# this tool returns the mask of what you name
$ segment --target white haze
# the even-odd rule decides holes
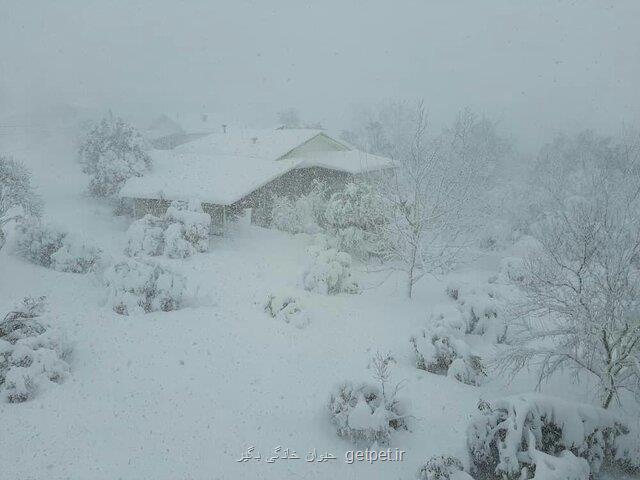
[[[455,111],[466,106],[496,119],[523,146],[535,149],[555,132],[585,128],[614,131],[624,122],[634,122],[640,114],[640,1],[523,2],[507,1],[325,1],[133,2],[72,1],[0,2],[0,7],[0,109],[1,113],[29,111],[62,104],[112,110],[130,117],[149,118],[160,113],[208,111],[256,125],[274,124],[277,110],[294,106],[307,121],[321,121],[327,128],[340,129],[348,124],[351,105],[387,98],[423,99],[432,119],[449,123]]]

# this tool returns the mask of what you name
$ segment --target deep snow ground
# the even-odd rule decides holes
[[[194,298],[189,307],[176,312],[120,317],[102,304],[102,290],[95,276],[60,273],[27,263],[4,250],[0,254],[0,310],[4,311],[25,295],[46,295],[49,300],[49,318],[64,330],[75,346],[70,379],[23,404],[0,404],[0,479],[244,479],[325,478],[411,479],[424,459],[447,452],[464,456],[466,425],[479,399],[533,389],[531,377],[521,376],[512,383],[501,377],[478,389],[413,367],[408,338],[424,326],[432,310],[453,307],[443,290],[450,280],[482,283],[497,270],[499,255],[482,256],[444,279],[424,278],[417,286],[414,300],[404,300],[401,278],[394,276],[380,286],[378,277],[359,268],[360,281],[367,287],[361,295],[320,296],[308,293],[303,297],[313,320],[302,330],[268,317],[262,310],[267,294],[284,288],[304,294],[299,285],[308,239],[250,226],[239,226],[212,242],[211,251],[183,261],[161,260],[186,275]],[[375,351],[392,352],[397,360],[392,381],[406,380],[400,396],[410,399],[414,417],[410,431],[393,434],[391,446],[406,450],[405,462],[346,465],[343,453],[355,447],[337,437],[327,417],[326,405],[330,391],[340,380],[372,380],[367,365]],[[36,183],[46,202],[45,216],[73,231],[84,232],[109,254],[121,256],[127,221],[112,217],[109,208],[83,195],[86,181],[66,144],[18,154],[36,173]],[[277,445],[295,450],[303,457],[311,449],[336,454],[337,461],[313,464],[298,459],[267,464],[264,460]],[[585,387],[569,387],[561,380],[549,388],[564,397],[584,398]],[[263,454],[262,462],[241,463],[237,461],[251,444]]]
[[[318,478],[360,478],[365,472],[372,478],[411,478],[418,465],[430,452],[461,451],[467,415],[473,412],[477,399],[476,389],[410,367],[408,336],[425,320],[420,302],[408,305],[400,298],[370,290],[357,297],[309,297],[307,301],[313,322],[303,330],[267,317],[261,309],[271,286],[295,286],[305,242],[276,232],[250,228],[218,240],[211,253],[188,259],[181,268],[198,288],[196,306],[176,312],[120,317],[101,305],[100,287],[90,276],[56,273],[4,255],[2,262],[15,278],[2,288],[1,301],[4,306],[26,294],[48,295],[51,315],[69,335],[75,345],[71,378],[23,405],[0,405],[4,433],[0,438],[0,460],[9,478]],[[326,417],[326,403],[330,389],[342,379],[369,380],[368,361],[376,350],[397,352],[396,380],[407,379],[403,395],[413,399],[415,419],[411,432],[399,434],[393,445],[409,450],[404,464],[346,465],[342,460],[329,464],[242,464],[235,461],[252,444],[265,454],[279,444],[303,453],[312,448],[341,455],[352,446],[336,437]]]

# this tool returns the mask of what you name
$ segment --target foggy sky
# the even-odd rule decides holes
[[[466,106],[498,119],[505,128],[526,141],[535,140],[556,130],[592,127],[608,130],[640,119],[640,1],[385,1],[212,1],[168,2],[100,1],[28,2],[0,0],[0,106],[4,112],[30,108],[45,103],[67,102],[110,109],[132,115],[194,111],[208,111],[263,124],[275,121],[275,112],[288,107],[298,108],[303,118],[338,129],[346,125],[349,105],[387,98],[424,99],[432,117],[448,121],[458,109]]]

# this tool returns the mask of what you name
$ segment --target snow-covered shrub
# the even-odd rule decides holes
[[[349,382],[345,382],[339,386],[335,392],[330,395],[329,408],[332,423],[336,425],[338,435],[347,438],[356,443],[370,445],[376,442],[382,445],[389,444],[391,430],[406,429],[407,411],[406,406],[393,395],[385,395],[380,387],[374,384],[366,383],[355,385]]]
[[[523,258],[517,257],[506,257],[501,260],[500,265],[500,275],[503,281],[518,284],[523,283],[526,279],[526,270]]]
[[[514,243],[518,236],[519,232],[515,231],[512,226],[508,222],[494,218],[492,218],[492,221],[479,230],[477,236],[478,240],[477,242],[479,249],[490,251],[501,251]]]
[[[324,223],[324,209],[326,204],[324,184],[316,183],[312,191],[307,194],[300,196],[295,200],[285,196],[274,196],[273,201],[271,215],[271,226],[279,230],[294,234],[301,233],[306,233],[311,234],[318,233]]]
[[[425,329],[418,336],[411,337],[410,341],[414,349],[415,357],[416,367],[423,370],[438,374],[446,374],[453,360],[459,357],[458,350],[463,347],[462,342],[451,338],[445,334],[432,334]],[[459,343],[458,348],[454,347],[454,343]]]
[[[359,293],[359,285],[351,278],[351,270],[352,258],[347,252],[341,252],[334,248],[327,248],[325,241],[320,241],[320,243],[309,247],[307,251],[310,257],[310,261],[303,275],[303,285],[306,290],[324,294],[353,293]]]
[[[442,375],[447,375],[463,383],[478,386],[486,376],[484,366],[479,356],[472,354],[470,348],[457,331],[439,325],[430,330],[422,330],[418,335],[411,337],[410,342],[414,351],[416,367],[429,372]]]
[[[273,318],[284,321],[286,323],[291,323],[298,328],[303,328],[310,323],[309,317],[304,310],[303,306],[298,298],[294,296],[285,294],[270,294],[264,308],[267,313]]]
[[[66,360],[71,351],[59,332],[38,320],[44,309],[44,296],[37,299],[24,298],[22,305],[14,311],[8,313],[0,323],[0,397],[11,403],[18,403],[30,399],[49,384],[62,382],[69,372],[69,366]]]
[[[107,289],[107,302],[117,314],[129,315],[154,311],[167,311],[176,310],[182,307],[186,288],[186,282],[184,277],[170,272],[158,265],[131,260],[127,260],[116,264],[107,269],[104,274],[104,282]]]
[[[164,220],[152,215],[148,214],[142,218],[133,222],[127,231],[127,245],[125,248],[125,254],[129,256],[147,255],[154,256],[161,255],[164,250]]]
[[[17,235],[16,250],[19,255],[35,264],[41,265],[48,268],[52,268],[53,260],[52,256],[62,248],[66,233],[53,226],[42,223],[39,219],[29,218],[20,223],[16,231]]]
[[[429,458],[419,469],[416,478],[419,480],[459,480],[472,479],[469,475],[464,472],[463,465],[460,459],[454,456],[442,455]]]
[[[401,383],[397,383],[392,389],[388,384],[391,376],[391,367],[395,360],[391,354],[383,355],[378,352],[372,359],[369,368],[373,368],[373,376],[379,384],[362,383],[357,386],[350,382],[345,382],[338,386],[337,390],[330,395],[329,408],[331,421],[337,428],[337,432],[339,436],[348,438],[358,444],[370,445],[376,442],[383,445],[388,444],[392,430],[408,429],[409,407],[407,402],[398,398],[398,392],[401,387]]]
[[[496,343],[504,343],[507,338],[507,325],[501,313],[501,306],[498,292],[492,288],[468,289],[463,289],[457,285],[452,284],[447,287],[447,292],[448,296],[455,300],[462,317],[465,324],[465,333],[470,334],[487,335],[494,336]]]
[[[452,299],[457,301],[459,297],[461,288],[458,284],[454,283],[451,283],[447,285],[446,290],[446,294]]]
[[[59,271],[75,273],[88,273],[98,263],[102,255],[102,251],[94,245],[84,236],[68,234],[54,226],[42,223],[39,219],[29,218],[18,223],[17,232],[16,251],[22,257],[36,264]]]
[[[91,128],[82,143],[79,150],[80,161],[83,167],[83,171],[90,176],[90,184],[89,189],[92,195],[99,197],[110,197],[117,193],[121,187],[129,178],[142,176],[151,166],[151,158],[145,151],[145,146],[142,136],[131,126],[127,124],[121,119],[109,115]]]
[[[570,450],[564,450],[558,454],[558,456],[551,455],[535,449],[532,445],[535,444],[535,439],[531,439],[527,453],[531,461],[530,467],[524,467],[522,474],[517,478],[532,478],[532,480],[587,480],[591,479],[589,463],[583,458],[576,457]],[[532,472],[534,477],[529,477]]]
[[[209,244],[209,235],[211,220],[209,214],[203,212],[200,202],[195,201],[189,202],[173,201],[164,216],[160,218],[149,214],[131,224],[127,232],[127,245],[124,253],[129,256],[149,255],[154,256],[165,254],[171,258],[186,258],[197,252],[207,252]]]
[[[300,219],[294,206],[294,202],[288,197],[282,196],[275,196],[272,201],[271,222],[272,227],[282,231],[295,234],[305,232],[305,221]]]
[[[165,219],[170,225],[167,230],[173,225],[180,224],[180,233],[182,238],[189,243],[194,251],[202,253],[207,251],[209,246],[209,235],[211,223],[211,218],[209,214],[203,212],[201,202],[193,200],[188,202],[176,201],[172,202],[165,215]],[[165,231],[165,242],[168,246],[171,244]],[[168,252],[167,256],[172,256]]]
[[[487,376],[485,370],[484,366],[480,357],[475,355],[471,355],[465,357],[453,359],[447,371],[447,376],[451,377],[465,384],[477,386],[481,385]]]
[[[504,398],[493,403],[482,402],[478,407],[482,412],[468,427],[467,442],[474,471],[486,478],[506,478],[510,479],[531,478],[531,474],[536,473],[535,478],[573,478],[588,479],[583,473],[585,464],[572,456],[587,460],[591,474],[597,474],[605,460],[615,459],[615,441],[618,436],[628,431],[615,415],[601,408],[541,395],[531,394]],[[565,477],[546,477],[537,469],[548,469],[555,466],[549,462],[548,456],[559,457],[556,463],[574,475]]]
[[[86,273],[93,270],[100,260],[102,256],[102,251],[98,248],[88,239],[82,236],[74,235],[64,235],[61,246],[56,252],[51,255],[51,267],[58,271],[77,273]]]
[[[640,473],[640,431],[637,427],[632,429],[626,434],[616,437],[615,442],[615,461],[616,465],[625,471],[632,473]]]
[[[185,239],[185,229],[181,223],[170,223],[164,232],[164,252],[168,257],[181,259],[189,257],[195,253],[195,249],[193,245]]]
[[[42,209],[42,201],[39,196],[35,193],[31,184],[31,180],[32,174],[23,164],[7,156],[0,155],[0,218],[6,215],[8,210],[19,205],[26,216],[40,216]]]
[[[325,212],[325,219],[328,232],[336,237],[339,249],[361,258],[366,258],[378,252],[380,239],[378,229],[385,222],[384,211],[384,206],[380,196],[370,184],[361,182],[348,183],[343,190],[332,194],[327,204]]]

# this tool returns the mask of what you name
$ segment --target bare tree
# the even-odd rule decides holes
[[[501,359],[503,367],[514,372],[531,365],[537,367],[539,384],[565,367],[575,375],[590,374],[597,380],[603,408],[608,408],[624,389],[637,393],[640,377],[640,243],[640,182],[637,173],[637,159],[628,153],[638,149],[614,149],[620,154],[599,164],[590,163],[580,174],[582,191],[568,198],[549,193],[556,201],[556,208],[532,229],[540,244],[525,262],[525,280],[520,284],[524,299],[515,308],[515,341]]]
[[[285,128],[301,128],[302,124],[298,110],[294,108],[288,108],[277,113],[278,121]]]
[[[470,208],[471,200],[477,199],[490,173],[490,163],[502,154],[501,143],[492,128],[487,135],[485,124],[469,111],[462,112],[451,127],[438,136],[429,138],[427,134],[427,123],[424,108],[421,102],[416,110],[414,134],[408,144],[399,146],[397,167],[392,177],[380,182],[380,191],[385,200],[387,221],[381,226],[382,242],[380,256],[387,260],[390,267],[406,272],[406,292],[408,297],[412,296],[414,285],[428,272],[444,271],[451,267],[465,244],[462,233],[468,230],[474,223]]]
[[[352,106],[351,111],[353,125],[341,135],[349,142],[368,152],[394,158],[402,157],[402,152],[411,141],[415,128],[415,107],[405,100],[384,100],[378,104],[372,105],[361,104]]]

